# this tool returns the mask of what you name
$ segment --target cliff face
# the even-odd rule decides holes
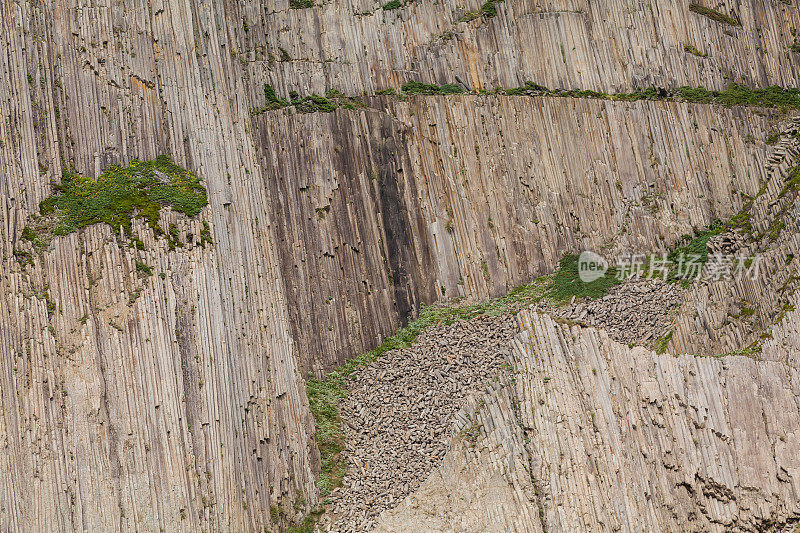
[[[690,356],[660,356],[641,347],[630,348],[610,340],[604,332],[556,323],[549,317],[523,311],[519,316],[520,330],[513,349],[514,377],[465,408],[456,426],[464,426],[467,415],[480,421],[481,435],[475,444],[457,436],[441,468],[416,492],[394,510],[384,514],[375,531],[611,531],[772,531],[789,530],[800,516],[798,497],[800,412],[797,369],[777,361],[785,357],[786,346],[774,341],[764,346],[764,362],[736,355],[721,359]],[[796,330],[796,311],[776,333]]]
[[[654,247],[732,213],[766,181],[767,137],[782,119],[774,111],[669,102],[619,102],[564,98],[494,96],[364,97],[364,108],[306,115],[279,109],[251,117],[251,109],[264,104],[264,82],[283,95],[336,89],[351,97],[415,80],[443,83],[460,80],[471,89],[518,86],[528,79],[552,87],[620,91],[646,85],[723,87],[731,80],[755,86],[797,86],[800,57],[789,50],[800,21],[799,7],[774,0],[713,6],[739,20],[742,26],[717,23],[677,2],[508,2],[497,5],[497,16],[457,21],[481,3],[414,3],[389,12],[370,2],[330,3],[309,9],[289,9],[286,3],[134,2],[93,4],[0,0],[0,328],[0,421],[0,529],[66,530],[153,529],[253,530],[271,526],[317,502],[314,474],[318,461],[302,375],[321,372],[377,343],[424,303],[455,296],[489,297],[552,269],[564,251],[589,247]],[[173,251],[138,220],[133,224],[145,247],[139,251],[119,242],[116,229],[102,224],[53,240],[47,250],[35,251],[21,235],[65,166],[94,177],[109,165],[166,153],[204,179],[210,204],[196,220],[165,212],[187,246]],[[197,246],[203,220],[209,223],[214,246]],[[703,58],[683,50],[688,44],[709,55]]]

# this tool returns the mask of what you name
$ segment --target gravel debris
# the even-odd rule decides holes
[[[433,327],[422,333],[412,348],[388,352],[380,359],[353,374],[348,385],[349,393],[340,410],[346,426],[345,454],[349,464],[342,486],[331,494],[324,529],[328,531],[353,532],[370,530],[380,512],[395,506],[416,489],[442,461],[452,436],[454,416],[470,395],[481,392],[509,366],[510,343],[517,329],[513,316],[480,316],[472,320]]]
[[[565,306],[555,307],[545,302],[541,302],[534,308],[552,316],[569,320],[606,330],[611,338],[623,344],[648,344],[665,334],[676,315],[669,311],[678,307],[684,301],[684,289],[677,284],[654,279],[625,282],[611,289],[608,294],[598,299],[572,303]]]

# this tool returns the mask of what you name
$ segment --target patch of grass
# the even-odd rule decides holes
[[[762,340],[758,340],[745,347],[735,351],[723,354],[715,355],[719,358],[722,357],[733,356],[737,355],[749,357],[754,357],[761,353],[762,349]]]
[[[306,97],[299,101],[292,103],[298,111],[302,113],[309,113],[320,112],[327,113],[332,112],[338,108],[339,106],[338,102],[315,94],[311,94],[313,95]]]
[[[403,4],[400,0],[391,0],[381,6],[384,11],[388,11],[397,9],[401,8]]]
[[[676,247],[669,252],[667,258],[672,266],[669,272],[667,280],[675,282],[679,282],[686,287],[693,281],[693,275],[688,277],[683,277],[688,266],[684,265],[684,272],[679,272],[679,266],[681,259],[685,262],[691,259],[693,264],[702,271],[703,266],[708,262],[708,252],[707,243],[713,236],[718,235],[726,231],[730,226],[715,220],[709,228],[697,233],[693,236],[687,235],[683,236]]]
[[[708,55],[709,54],[700,52],[694,45],[690,44],[685,44],[684,47],[684,51],[692,54],[698,57],[704,58],[708,56]]]
[[[285,107],[291,105],[289,101],[285,99],[281,99],[277,97],[276,93],[272,85],[268,84],[264,84],[264,92],[266,101],[266,105],[262,109],[264,110],[277,109]]]
[[[459,18],[458,22],[469,22],[480,17],[491,18],[495,17],[497,14],[497,9],[496,4],[504,0],[488,0],[481,6],[480,10],[467,12]]]
[[[524,85],[519,87],[507,89],[503,91],[506,95],[524,95],[530,93],[549,93],[550,91],[547,87],[540,85],[530,81],[526,81]]]
[[[579,298],[590,298],[594,299],[602,297],[612,288],[622,282],[617,277],[617,270],[613,267],[609,268],[603,277],[586,284],[580,279],[578,269],[578,256],[574,254],[567,254],[560,261],[559,268],[552,277],[547,287],[547,297],[560,302],[570,300],[574,297]]]
[[[211,236],[210,226],[207,221],[203,221],[202,226],[200,233],[200,240],[199,245],[205,249],[206,244],[213,244],[213,240]]]
[[[310,8],[314,6],[313,0],[289,0],[289,7],[292,9],[299,9]]]
[[[316,524],[324,511],[320,509],[313,511],[306,516],[300,524],[288,526],[287,533],[314,533]]]
[[[256,116],[264,112],[289,107],[294,107],[299,113],[332,112],[341,107],[348,109],[355,109],[359,107],[363,107],[363,103],[354,98],[347,98],[339,91],[335,89],[329,89],[324,97],[314,94],[307,96],[300,96],[296,91],[290,91],[290,99],[279,98],[271,85],[265,83],[264,90],[266,103],[263,107],[255,108],[251,111],[251,115]]]
[[[724,91],[714,91],[699,87],[695,88],[686,86],[670,90],[652,87],[637,90],[630,93],[617,93],[611,94],[587,90],[572,89],[568,90],[559,89],[553,90],[529,81],[524,86],[503,90],[505,95],[537,95],[629,101],[648,100],[669,100],[693,103],[716,104],[726,106],[748,106],[800,110],[800,89],[787,89],[777,86],[753,89],[733,83]]]
[[[113,165],[105,169],[96,180],[65,170],[60,184],[54,186],[55,193],[40,203],[40,214],[49,220],[49,230],[54,235],[65,235],[94,224],[103,223],[109,224],[114,230],[123,229],[126,236],[131,234],[131,221],[136,218],[144,219],[159,235],[164,233],[159,226],[160,211],[163,206],[171,206],[173,210],[190,217],[195,216],[208,204],[206,191],[195,174],[173,163],[169,157],[163,155],[152,161],[132,161],[128,167]]]
[[[678,99],[694,103],[709,103],[727,106],[749,106],[788,109],[800,109],[800,89],[787,89],[777,86],[756,89],[752,89],[738,84],[732,84],[723,91],[710,91],[701,87],[696,88],[688,87],[679,88],[676,95]]]
[[[778,198],[782,198],[788,195],[796,196],[800,190],[800,166],[796,166],[789,171],[785,180],[784,186],[779,194]]]
[[[153,273],[152,267],[140,260],[136,260],[135,265],[137,272],[144,275],[151,276]]]
[[[504,1],[502,0],[487,0],[482,6],[480,10],[483,15],[488,18],[491,18],[497,15],[497,10],[496,3]]]
[[[24,239],[32,242],[36,240],[37,236],[36,232],[31,228],[31,227],[27,226],[23,229],[21,236]]]
[[[726,90],[716,91],[686,86],[674,89],[667,89],[654,87],[640,88],[628,93],[608,93],[591,90],[575,89],[551,89],[527,80],[523,86],[505,89],[498,87],[492,92],[480,90],[471,92],[458,84],[448,84],[440,85],[411,81],[402,85],[400,99],[412,95],[444,95],[468,93],[482,95],[502,94],[510,96],[542,96],[599,99],[630,102],[642,100],[658,100],[721,105],[729,107],[736,106],[775,108],[785,111],[792,110],[800,110],[800,89],[787,89],[777,86],[753,89],[733,83]],[[279,99],[271,85],[265,85],[265,105],[260,108],[254,108],[251,113],[257,115],[270,110],[293,106],[300,112],[330,112],[339,107],[354,109],[366,105],[358,98],[346,97],[337,91],[331,90],[323,97],[315,95],[302,97],[292,90],[289,99]],[[374,95],[397,95],[396,89],[391,88],[376,91]]]
[[[354,371],[374,361],[390,350],[401,349],[411,346],[417,337],[428,328],[440,324],[451,324],[459,320],[467,320],[483,315],[496,316],[505,313],[514,313],[535,303],[543,298],[548,277],[542,277],[530,284],[516,288],[503,297],[481,304],[423,307],[418,317],[389,337],[377,348],[349,360],[322,379],[308,378],[306,386],[310,409],[315,419],[317,444],[320,451],[322,464],[318,487],[323,498],[340,485],[345,472],[345,461],[341,454],[344,448],[345,437],[339,412],[339,404],[347,395],[347,379]]]
[[[53,301],[49,293],[49,287],[45,286],[43,290],[39,291],[36,295],[37,299],[44,300],[46,306],[48,318],[54,314],[57,309],[57,305]]]
[[[691,11],[706,17],[714,21],[734,26],[741,26],[740,21],[729,15],[720,12],[714,9],[709,8],[696,3],[690,3],[689,8]]]
[[[170,250],[174,250],[176,247],[181,248],[183,247],[183,243],[180,239],[179,231],[176,224],[170,223],[168,229],[168,244]]]
[[[457,84],[446,84],[441,86],[434,84],[428,84],[415,81],[411,81],[402,86],[402,91],[407,94],[439,95],[456,94],[461,94],[466,92],[464,88]]]
[[[462,429],[459,434],[471,447],[474,447],[480,435],[480,425],[477,421],[470,418],[470,424]]]
[[[770,134],[769,134],[765,140],[765,144],[772,146],[778,143],[779,142],[782,135],[782,132],[778,131],[776,131]]]
[[[666,351],[670,341],[671,341],[673,336],[673,332],[671,329],[667,334],[657,340],[654,347],[654,351],[658,354],[664,354]]]

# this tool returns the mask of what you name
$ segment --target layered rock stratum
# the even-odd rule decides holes
[[[391,9],[372,1],[293,2],[63,1],[0,0],[0,531],[283,531],[326,503],[317,485],[321,460],[305,382],[374,347],[427,304],[459,297],[486,301],[554,270],[563,254],[588,249],[607,252],[666,250],[688,235],[747,210],[752,230],[741,247],[765,255],[764,273],[757,281],[706,283],[685,288],[679,311],[641,333],[612,316],[582,323],[589,301],[550,313],[578,324],[558,324],[541,308],[520,311],[513,337],[509,377],[451,402],[435,430],[448,437],[429,466],[373,523],[380,530],[589,530],[778,529],[797,521],[798,321],[796,312],[797,190],[784,191],[798,160],[796,109],[681,101],[663,96],[683,85],[723,91],[731,81],[752,88],[799,86],[800,5],[790,0],[739,2],[525,0],[490,3],[416,0]],[[38,241],[25,231],[41,224],[39,203],[55,194],[64,169],[94,179],[111,167],[166,154],[202,179],[209,203],[196,217],[165,208],[159,216],[168,239],[138,218],[130,236],[103,222]],[[504,93],[529,81],[552,88],[628,93],[651,86],[664,89],[642,100]],[[281,99],[327,93],[357,102],[328,112],[301,113],[295,105],[271,109],[267,84]],[[411,81],[459,85],[466,94],[428,95],[377,94]],[[664,355],[650,351],[652,337],[661,338]]]

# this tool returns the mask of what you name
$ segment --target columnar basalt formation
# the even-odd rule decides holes
[[[719,23],[679,2],[508,1],[496,4],[497,16],[469,16],[482,2],[413,2],[393,11],[363,0],[290,10],[288,3],[143,1],[91,3],[0,0],[0,448],[0,530],[256,530],[284,528],[319,503],[315,479],[320,464],[303,376],[320,375],[355,354],[373,346],[426,303],[458,296],[487,299],[553,269],[563,253],[587,247],[615,250],[667,246],[683,234],[734,215],[767,179],[768,137],[787,120],[780,110],[657,101],[630,102],[502,95],[416,96],[409,99],[374,93],[412,80],[460,84],[472,91],[518,86],[529,80],[548,86],[614,92],[649,86],[798,86],[800,54],[793,50],[800,21],[799,5],[776,0],[709,4],[740,24]],[[197,218],[163,212],[185,246],[173,249],[138,220],[132,230],[144,245],[139,250],[117,229],[101,223],[52,240],[43,250],[22,236],[66,168],[94,178],[110,165],[152,159],[164,153],[202,178],[210,203]],[[335,90],[363,100],[363,107],[303,115],[289,108],[252,114],[265,101],[265,82],[283,96]],[[206,222],[213,245],[199,246]]]
[[[732,531],[789,531],[800,519],[800,503],[796,497],[800,475],[800,407],[798,403],[798,370],[779,355],[788,348],[775,340],[764,347],[765,361],[735,355],[722,359],[689,356],[665,357],[641,347],[630,348],[613,341],[602,331],[557,323],[549,317],[525,311],[518,315],[520,330],[513,346],[514,379],[467,406],[454,425],[462,431],[475,419],[480,420],[480,437],[471,442],[463,436],[456,438],[440,470],[395,509],[383,514],[375,531],[551,531],[555,530]],[[798,317],[793,311],[776,337],[796,329]]]

